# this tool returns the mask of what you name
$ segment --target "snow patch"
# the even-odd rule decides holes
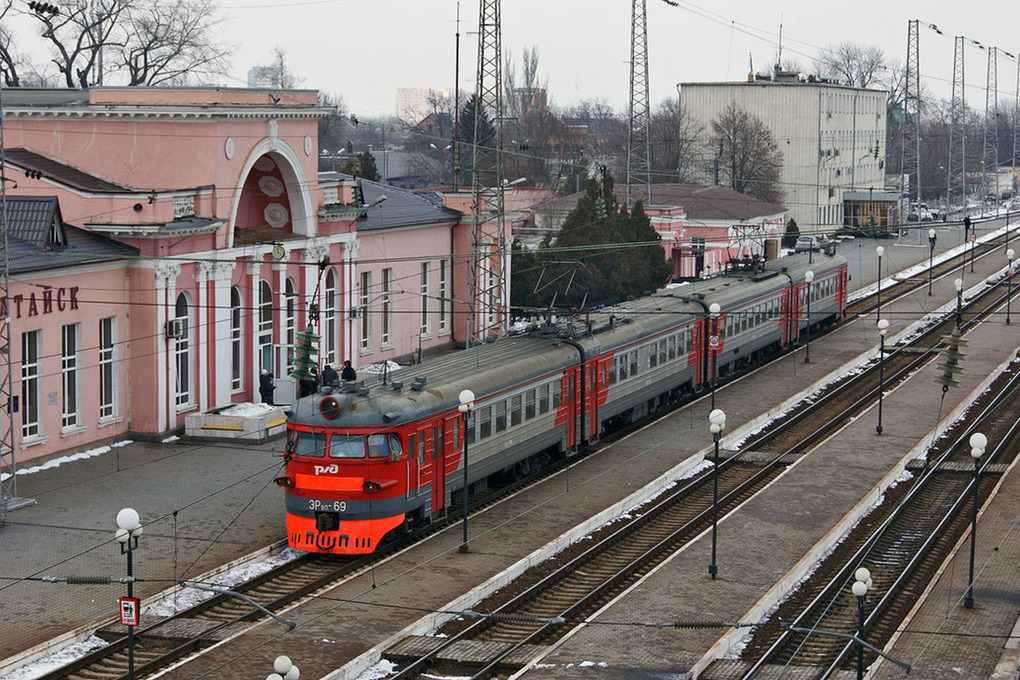
[[[259,417],[269,412],[274,410],[274,406],[264,403],[257,403],[246,402],[239,403],[225,409],[218,411],[216,415],[246,417]]]
[[[90,458],[98,456],[108,452],[114,448],[118,448],[133,443],[133,440],[125,440],[85,451],[55,458],[36,466],[18,469],[16,474],[21,475],[31,474],[45,470],[56,468],[66,463]],[[11,473],[3,473],[0,477],[0,481],[5,481],[11,477]]]
[[[53,654],[21,667],[11,673],[4,676],[4,680],[31,680],[40,677],[68,664],[92,651],[106,646],[107,642],[96,636],[90,636],[86,640],[68,645],[59,651]]]

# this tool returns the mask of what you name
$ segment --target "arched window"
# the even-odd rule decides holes
[[[258,337],[259,364],[261,369],[274,372],[272,359],[273,323],[273,300],[272,289],[268,281],[261,281],[259,286]]]
[[[337,325],[338,293],[337,276],[335,270],[331,269],[326,274],[323,322],[325,339],[322,355],[323,363],[333,366],[337,365],[338,336]]]
[[[190,304],[187,294],[182,292],[178,296],[176,301],[174,318],[178,321],[178,330],[174,345],[174,352],[176,368],[175,401],[177,407],[183,407],[192,403],[192,385],[190,347]]]
[[[231,391],[238,391],[242,389],[243,344],[242,346],[243,325],[242,321],[243,317],[241,302],[241,292],[237,286],[231,288],[230,309],[231,366]]]
[[[287,278],[285,285],[285,323],[284,336],[283,340],[286,346],[286,375],[289,375],[295,368],[294,364],[296,337],[297,313],[297,300],[295,286],[293,279]]]

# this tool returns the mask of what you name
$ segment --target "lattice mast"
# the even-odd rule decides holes
[[[964,36],[954,36],[954,63],[948,146],[946,208],[950,206],[955,191],[959,190],[961,198],[961,205],[966,206],[966,126],[965,73],[965,40]]]
[[[988,47],[987,52],[986,87],[985,96],[985,110],[983,130],[982,165],[982,183],[984,192],[994,191],[998,198],[998,128],[997,119],[998,115],[997,98],[997,47]]]
[[[11,335],[10,326],[8,220],[6,188],[7,184],[4,135],[3,87],[0,85],[0,235],[3,252],[0,256],[0,348],[0,527],[4,524],[8,510],[31,502],[24,502],[17,497],[17,465],[14,436],[13,379],[11,368]]]
[[[630,63],[629,119],[626,203],[629,209],[638,198],[648,203],[650,195],[651,176],[650,171],[650,134],[649,80],[647,38],[646,0],[632,0],[631,54]]]
[[[469,279],[470,307],[466,340],[468,347],[498,333],[507,322],[508,301],[508,251],[505,231],[502,144],[502,96],[500,0],[480,0],[479,15],[479,37],[476,88],[476,111],[474,131],[472,176],[473,188],[471,252]],[[491,148],[482,148],[484,130],[480,125],[482,110],[488,114],[496,132]],[[492,169],[483,173],[480,167],[487,152],[492,154]],[[483,175],[492,181],[485,183]]]
[[[914,170],[915,201],[920,202],[922,189],[920,157],[920,115],[921,109],[919,63],[919,20],[909,20],[908,27],[907,54],[904,99],[904,119],[901,154],[901,174],[909,175],[910,170]],[[904,189],[910,193],[909,185]]]

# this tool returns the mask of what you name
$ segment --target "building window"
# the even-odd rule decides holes
[[[288,375],[295,370],[294,360],[295,355],[297,315],[296,307],[297,303],[295,285],[293,279],[287,278],[285,285],[285,297],[286,301],[285,312],[285,330],[284,341],[286,345],[286,374]]]
[[[332,366],[337,364],[337,352],[338,346],[337,333],[338,288],[336,271],[331,269],[326,274],[323,322],[325,331],[325,344],[322,356],[324,363]]]
[[[447,301],[449,297],[448,290],[447,267],[447,262],[444,260],[439,262],[439,289],[438,293],[439,301],[438,327],[440,332],[444,332],[448,330],[447,313]]]
[[[429,335],[429,307],[428,303],[429,295],[429,263],[425,262],[421,264],[420,290],[421,298],[420,333],[425,336]]]
[[[62,361],[61,365],[63,401],[62,406],[62,428],[74,428],[80,425],[79,375],[80,367],[79,355],[80,343],[80,324],[67,324],[62,327]]]
[[[231,391],[240,391],[242,387],[243,345],[242,347],[243,325],[242,321],[243,317],[241,302],[241,292],[236,286],[231,288],[230,315],[231,359]]]
[[[261,281],[259,287],[258,341],[259,361],[260,368],[274,373],[272,357],[273,323],[273,298],[271,286],[267,281]]]
[[[115,317],[108,317],[100,320],[99,329],[99,413],[100,419],[109,419],[116,416],[116,393],[115,370],[116,354]]]
[[[392,268],[385,268],[382,273],[382,312],[381,343],[387,346],[391,341],[392,319],[392,299],[391,295],[392,277]]]
[[[361,319],[361,347],[362,351],[369,351],[371,346],[371,330],[369,308],[370,300],[371,276],[371,272],[362,272],[361,277],[359,310]]]
[[[41,367],[40,363],[41,353],[41,330],[22,333],[22,437],[31,437],[39,435],[41,426]]]
[[[180,323],[182,331],[179,336],[174,339],[175,375],[175,403],[178,408],[188,405],[192,402],[191,388],[192,390],[190,351],[189,301],[186,293],[181,293],[176,300],[175,311],[175,317]]]

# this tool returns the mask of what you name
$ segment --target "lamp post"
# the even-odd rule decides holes
[[[1010,325],[1011,321],[1010,314],[1011,292],[1012,268],[1012,261],[1015,254],[1014,250],[1011,248],[1006,250],[1006,254],[1008,261],[1008,266],[1006,274],[1007,284],[1006,326]]]
[[[960,329],[962,325],[962,302],[963,280],[959,278],[954,280],[954,285],[956,292],[957,305],[956,306],[956,328]]]
[[[937,237],[934,229],[929,229],[928,236],[929,244],[930,248],[929,257],[928,284],[928,289],[927,293],[930,297],[932,294],[932,280],[933,258]]]
[[[128,619],[128,680],[134,680],[134,629],[137,624],[139,602],[133,597],[133,551],[137,548],[139,538],[143,531],[138,512],[131,508],[124,508],[117,513],[116,521],[118,528],[114,536],[120,545],[121,554],[126,555],[127,582],[127,597],[121,600],[120,605],[122,622]]]
[[[711,560],[709,567],[710,578],[715,581],[718,570],[716,560],[717,536],[718,506],[718,479],[719,457],[719,445],[722,432],[725,426],[726,414],[722,409],[714,409],[709,413],[710,431],[713,436],[714,445],[713,470],[713,506]]]
[[[970,244],[971,246],[970,250],[971,254],[970,263],[970,273],[974,272],[975,247],[976,245],[976,229],[975,227],[970,235]]]
[[[300,674],[298,667],[294,665],[289,657],[284,655],[279,655],[274,661],[274,672],[267,676],[266,680],[299,680]]]
[[[973,592],[975,551],[976,543],[976,528],[979,498],[979,484],[980,458],[984,454],[987,443],[987,439],[984,434],[977,432],[970,436],[969,441],[971,448],[971,455],[974,461],[972,524],[970,542],[969,577],[964,602],[966,608],[972,609],[974,605]]]
[[[806,341],[804,363],[809,363],[810,340],[811,324],[811,286],[815,273],[811,270],[807,270],[805,274],[807,305],[807,310]]]
[[[876,321],[881,318],[881,291],[882,271],[881,273],[882,258],[884,254],[884,248],[881,246],[877,246],[876,251],[878,268],[877,281],[878,288],[877,293],[877,298]]]
[[[865,623],[865,597],[873,584],[869,570],[864,567],[859,567],[855,573],[855,581],[852,586],[852,594],[857,597],[858,613],[858,631],[857,680],[863,680],[863,673],[864,669],[863,658]]]
[[[710,369],[711,373],[709,381],[711,393],[710,406],[710,410],[715,410],[716,357],[720,341],[718,330],[719,315],[721,311],[721,306],[717,303],[711,303],[709,306],[709,317],[711,326],[709,334]]]
[[[471,423],[470,417],[474,407],[475,394],[470,390],[466,389],[459,393],[459,410],[462,416],[463,458],[463,486],[462,491],[463,513],[463,536],[462,543],[459,548],[459,552],[468,553],[468,490],[469,486],[468,469],[468,429]]]
[[[880,337],[880,365],[878,399],[878,423],[876,429],[877,434],[881,435],[883,431],[882,424],[882,402],[884,387],[884,343],[887,330],[889,325],[889,321],[885,319],[880,319],[877,324],[878,330]]]

